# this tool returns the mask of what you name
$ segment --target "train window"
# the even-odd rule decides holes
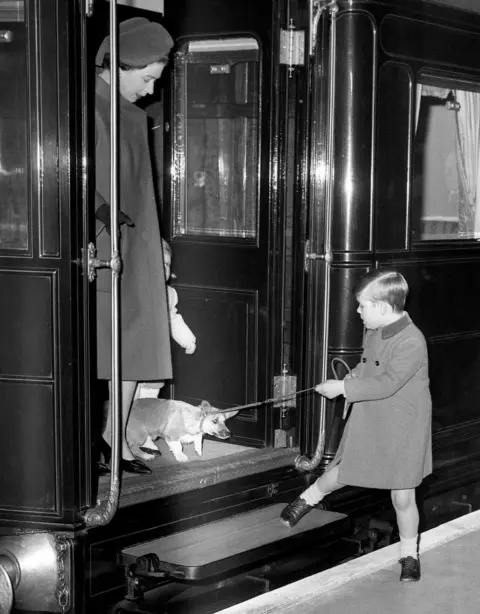
[[[0,0],[0,76],[3,86],[0,91],[0,251],[25,251],[29,249],[28,234],[28,221],[29,217],[27,179],[27,93],[26,89],[27,77],[25,26],[23,22],[23,2],[5,1]]]
[[[418,241],[480,239],[480,192],[477,188],[480,178],[480,92],[460,88],[455,84],[438,86],[420,82],[416,89],[416,104],[412,188],[412,223],[413,239]]]
[[[172,196],[174,213],[174,234],[245,239],[255,239],[257,232],[259,112],[259,45],[253,37],[189,41],[181,47],[174,60],[174,80]]]

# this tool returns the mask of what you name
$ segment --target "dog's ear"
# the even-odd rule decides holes
[[[201,404],[200,407],[202,414],[206,415],[212,411],[212,408],[209,402],[204,400]]]
[[[240,410],[231,410],[233,411],[226,412],[222,412],[225,417],[225,420],[229,420],[228,419],[233,417],[238,414]]]

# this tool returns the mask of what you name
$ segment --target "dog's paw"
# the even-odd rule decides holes
[[[139,449],[143,452],[150,456],[154,457],[155,456],[162,456],[161,451],[155,448],[143,447],[142,445]]]
[[[155,458],[155,454],[142,454],[142,456],[140,458],[143,460],[153,460]]]
[[[188,462],[189,460],[188,456],[182,452],[183,453],[177,453],[174,455],[177,461],[180,462]]]
[[[156,455],[154,454],[146,453],[144,452],[140,454],[137,454],[137,457],[145,461],[150,461],[155,459]]]

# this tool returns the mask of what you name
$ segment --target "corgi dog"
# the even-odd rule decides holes
[[[150,460],[161,454],[154,442],[159,437],[164,439],[175,458],[179,462],[185,462],[189,460],[183,450],[183,444],[194,443],[194,449],[198,456],[202,456],[203,435],[208,434],[223,440],[229,438],[231,434],[225,423],[230,418],[237,414],[239,410],[234,410],[227,412],[220,412],[211,406],[207,401],[203,401],[199,407],[181,401],[153,398],[144,398],[134,401],[127,426],[127,441],[133,454],[144,460]]]

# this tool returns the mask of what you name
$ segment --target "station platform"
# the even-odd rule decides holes
[[[419,583],[399,583],[400,566],[398,562],[399,545],[395,544],[283,587],[261,595],[250,600],[217,612],[219,614],[316,614],[323,612],[330,614],[480,614],[480,511],[475,511],[423,533],[421,539],[420,556],[422,577]]]

